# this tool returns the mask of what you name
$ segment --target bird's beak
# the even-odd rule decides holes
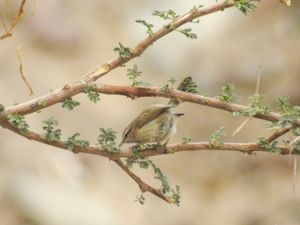
[[[124,140],[123,139],[119,145],[120,148],[124,143]]]
[[[174,115],[177,117],[183,116],[185,114],[183,113],[175,113]]]

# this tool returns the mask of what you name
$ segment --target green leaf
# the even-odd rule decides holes
[[[144,205],[145,201],[145,197],[143,196],[144,192],[142,192],[140,196],[137,196],[135,202],[138,202],[142,205]]]
[[[293,151],[297,153],[298,154],[300,154],[300,141],[297,141],[297,142],[293,144]]]
[[[228,84],[224,84],[226,85],[222,87],[222,90],[217,97],[217,99],[218,99],[224,102],[230,103],[234,103],[238,101],[239,99],[234,93],[234,85],[230,83],[226,83]]]
[[[153,24],[148,23],[144,20],[139,19],[139,20],[134,21],[143,25],[147,28],[147,34],[151,37],[152,37],[154,33],[152,29],[154,26]]]
[[[179,29],[175,30],[183,34],[187,37],[191,39],[197,39],[197,35],[196,34],[191,32],[193,30],[190,28],[186,28],[184,29]]]
[[[193,141],[192,138],[188,137],[183,137],[182,140],[182,144],[187,144]]]
[[[0,105],[0,112],[2,112],[6,109],[5,108],[1,103]]]
[[[47,120],[42,121],[45,125],[43,127],[45,138],[50,141],[56,141],[60,140],[61,136],[61,129],[55,129],[55,126],[58,125],[58,121],[53,118],[55,117],[51,117]]]
[[[145,160],[141,160],[140,162],[139,160],[139,164],[140,168],[147,169],[148,169],[149,165],[149,162]]]
[[[122,43],[119,42],[119,47],[115,47],[113,50],[116,52],[118,52],[119,56],[119,57],[124,58],[128,58],[132,55],[131,54],[130,48],[126,47],[123,46]]]
[[[80,102],[77,101],[72,99],[71,97],[67,98],[66,98],[62,104],[62,107],[67,109],[71,111],[76,107],[80,105]]]
[[[262,137],[257,139],[259,140],[258,144],[259,146],[268,150],[268,151],[280,154],[281,153],[281,149],[277,147],[278,145],[278,141],[276,141],[276,140],[270,143],[266,138]]]
[[[179,188],[177,185],[175,189],[171,188],[170,184],[169,184],[167,176],[161,171],[161,169],[156,166],[153,161],[148,158],[139,159],[137,158],[127,158],[126,161],[126,165],[129,169],[130,168],[134,165],[132,164],[138,164],[141,168],[146,169],[150,167],[153,169],[154,173],[154,178],[160,181],[161,185],[161,192],[168,197],[171,198],[173,203],[177,205],[179,205],[180,201],[180,193]],[[140,204],[144,204],[145,198],[141,198],[140,200],[139,196],[136,201],[142,203]],[[142,202],[139,201],[141,200]]]
[[[139,77],[141,76],[142,72],[140,71],[138,71],[138,67],[135,63],[133,66],[133,68],[128,68],[127,71],[127,76],[129,80],[131,80],[133,88],[134,87],[135,87],[143,85],[144,83],[143,81],[139,81],[138,78]]]
[[[99,101],[100,101],[100,94],[98,92],[94,91],[93,86],[89,85],[86,85],[84,92],[85,93],[86,93],[88,97],[91,102],[96,103]]]
[[[275,122],[271,124],[274,126],[278,126],[285,127],[290,126],[295,123],[296,120],[300,119],[300,106],[293,106],[289,101],[289,97],[279,97],[277,101],[277,109],[280,111],[281,115],[278,122]]]
[[[219,129],[211,135],[209,137],[209,144],[210,146],[218,148],[218,147],[222,147],[224,143],[220,141],[220,138],[227,135],[225,134],[224,130],[224,127],[222,127]]]
[[[171,19],[172,20],[176,19],[180,16],[176,14],[176,12],[170,9],[166,11],[162,11],[154,10],[154,13],[153,11],[152,15],[157,16],[165,20]]]
[[[27,134],[29,131],[29,126],[25,120],[25,117],[23,115],[13,114],[12,115],[8,115],[7,118],[9,123],[15,127],[19,129],[22,134]]]
[[[185,79],[183,86],[184,85],[183,91],[186,92],[195,94],[199,93],[199,89],[196,83],[195,83],[190,79]]]
[[[174,189],[171,189],[172,194],[171,199],[172,197],[172,202],[178,206],[180,206],[180,198],[181,200],[180,188],[177,184],[176,187],[175,191]]]
[[[65,144],[69,150],[73,150],[73,148],[78,147],[87,147],[89,146],[89,142],[85,140],[78,139],[78,138],[80,135],[79,133],[75,133],[75,134],[68,138],[66,142],[65,140]]]
[[[116,136],[116,132],[110,128],[106,129],[104,128],[100,128],[100,133],[98,136],[98,143],[101,148],[105,149],[110,152],[119,152],[120,150],[121,149],[117,147],[115,142]]]
[[[293,110],[293,108],[290,102],[289,101],[289,97],[287,96],[283,96],[285,97],[279,97],[276,102],[277,108],[281,113],[288,113]]]
[[[233,3],[234,6],[246,15],[248,13],[255,10],[256,9],[256,5],[252,2],[256,2],[259,0],[234,0]],[[226,2],[231,3],[233,2],[230,0],[226,0]]]
[[[172,91],[174,87],[174,83],[177,81],[172,77],[167,81],[169,82],[159,89],[163,92],[167,92],[166,93],[171,91],[171,89]]]
[[[256,94],[254,95],[249,97],[249,101],[247,110],[244,113],[243,111],[243,115],[251,117],[256,115],[258,114],[267,115],[270,111],[270,110],[269,106],[263,104],[263,96],[258,94]]]

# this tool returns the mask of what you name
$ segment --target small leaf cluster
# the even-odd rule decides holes
[[[182,140],[182,144],[187,144],[193,141],[193,139],[189,137],[183,137]]]
[[[100,101],[100,94],[98,92],[94,91],[93,87],[91,85],[87,85],[85,88],[84,93],[86,93],[88,97],[91,102],[96,103],[99,101]]]
[[[98,136],[97,140],[100,147],[109,151],[110,152],[119,152],[120,150],[116,145],[115,138],[116,140],[116,132],[110,128],[106,129],[104,128],[100,128],[100,133]]]
[[[119,42],[119,46],[114,48],[113,50],[116,52],[118,52],[119,56],[119,57],[124,58],[129,58],[131,55],[131,51],[129,47],[125,47],[122,45],[123,44]]]
[[[267,115],[270,111],[270,107],[264,104],[263,103],[263,96],[258,94],[255,94],[255,95],[248,97],[249,101],[247,110],[244,112],[242,113],[246,116],[247,116],[251,117],[254,116],[258,114]]]
[[[221,90],[221,93],[218,94],[217,99],[218,99],[224,102],[229,103],[234,103],[238,101],[239,99],[234,93],[234,85],[230,83],[228,83],[224,85]]]
[[[281,126],[282,127],[286,127],[291,125],[298,119],[300,119],[300,106],[292,106],[290,102],[288,97],[279,97],[277,101],[277,107],[281,114],[281,116],[276,124]]]
[[[50,117],[48,120],[42,121],[45,125],[43,127],[44,132],[45,136],[46,139],[50,141],[56,141],[60,140],[61,136],[61,129],[55,129],[55,126],[58,125],[58,121],[53,118],[55,117]]]
[[[300,154],[300,141],[297,141],[297,142],[293,144],[293,151],[294,151],[298,154]]]
[[[75,133],[75,134],[68,138],[66,142],[65,140],[65,144],[69,150],[73,150],[76,147],[87,147],[89,146],[89,142],[85,140],[78,139],[78,138],[80,135],[79,133]]]
[[[133,68],[128,68],[127,71],[127,76],[130,81],[131,79],[132,84],[130,84],[134,87],[140,86],[144,84],[144,82],[139,80],[138,81],[138,77],[140,77],[142,72],[138,70],[138,66],[135,64],[134,63]]]
[[[191,32],[192,30],[192,29],[188,27],[189,28],[179,29],[175,30],[181,33],[187,37],[191,39],[197,39],[197,35],[195,33]]]
[[[153,161],[147,158],[139,159],[128,158],[127,160],[126,158],[126,163],[127,167],[131,168],[132,167],[134,163],[138,164],[140,168],[147,169],[150,167],[153,169],[154,173],[154,178],[160,181],[161,185],[161,192],[165,195],[171,198],[173,203],[175,203],[178,207],[180,203],[180,191],[179,186],[176,186],[175,189],[171,188],[170,184],[169,183],[168,178],[161,170],[161,169],[156,166],[153,162]],[[145,200],[146,199],[142,199],[144,203]]]
[[[234,6],[246,15],[248,13],[255,10],[256,9],[256,5],[252,2],[256,1],[260,1],[258,0],[234,0],[233,3]],[[232,2],[231,0],[227,0],[227,2]]]
[[[142,205],[144,205],[145,201],[146,200],[144,196],[143,197],[144,192],[142,192],[140,196],[137,196],[135,202],[138,202]]]
[[[157,16],[165,20],[171,19],[172,20],[177,19],[179,17],[174,10],[168,9],[170,10],[165,11],[161,11],[155,10],[153,11],[152,15]]]
[[[220,141],[220,138],[227,135],[225,134],[224,130],[224,127],[222,127],[219,129],[211,135],[209,137],[209,145],[212,147],[217,147],[215,148],[222,147],[224,143]]]
[[[205,6],[201,4],[198,5],[194,5],[193,8],[193,10],[197,10]]]
[[[195,94],[199,93],[199,89],[196,83],[195,83],[190,79],[186,79],[183,84],[184,86],[183,91],[186,92]]]
[[[152,14],[152,15],[157,16],[165,20],[175,20],[179,18],[179,15],[173,10],[170,9],[165,11],[161,11],[155,10]],[[190,27],[182,29],[176,29],[176,27],[172,24],[167,24],[169,25],[165,25],[164,28],[171,31],[175,29],[180,33],[181,33],[187,37],[188,38],[193,39],[197,39],[197,35],[194,33],[193,33],[191,28]],[[193,10],[196,10],[202,6],[194,6]]]
[[[7,118],[9,123],[15,127],[19,129],[22,134],[27,134],[29,131],[29,126],[27,122],[25,121],[25,117],[23,115],[13,114],[12,115],[8,115]]]
[[[281,151],[278,147],[278,141],[276,141],[276,140],[270,143],[266,138],[261,137],[260,139],[259,137],[259,140],[258,145],[263,148],[268,150],[270,152],[279,153],[280,155]]]
[[[2,112],[6,109],[5,108],[1,103],[0,105],[0,112]]]
[[[152,37],[154,33],[152,29],[154,26],[153,24],[148,23],[144,20],[139,19],[139,20],[134,21],[143,25],[147,28],[147,34],[151,37]]]
[[[167,93],[171,91],[172,89],[173,91],[174,85],[174,84],[176,81],[173,77],[169,79],[167,83],[168,84],[166,84],[162,87],[160,89],[161,91]]]
[[[72,99],[71,97],[67,98],[66,98],[62,104],[62,107],[68,109],[70,111],[71,111],[76,107],[80,105],[80,102],[77,101]]]

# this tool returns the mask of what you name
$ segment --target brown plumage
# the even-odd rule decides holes
[[[155,104],[149,106],[143,111],[139,114],[137,118],[132,121],[125,129],[123,133],[122,140],[119,146],[120,146],[124,143],[163,143],[165,144],[173,133],[176,132],[175,122],[178,117],[184,115],[180,113],[172,113],[172,105]]]

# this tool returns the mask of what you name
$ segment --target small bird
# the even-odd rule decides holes
[[[173,110],[180,102],[178,99],[171,99],[167,105],[161,104],[155,104],[149,106],[136,117],[125,129],[122,136],[122,140],[119,147],[126,143],[137,143],[141,144],[148,143],[157,143],[162,144],[166,146],[172,134],[176,133],[176,124],[177,118],[185,114],[182,113],[174,113]],[[188,87],[192,82],[192,77],[186,77],[179,85],[177,89],[183,91],[188,91]]]
[[[142,144],[147,143],[159,143],[165,145],[168,143],[170,136],[176,132],[176,122],[177,118],[185,114],[182,113],[175,113],[171,111],[175,105],[154,104],[149,106],[137,116],[137,118],[132,121],[125,129],[123,133],[122,140],[119,147],[125,143],[138,143]]]

